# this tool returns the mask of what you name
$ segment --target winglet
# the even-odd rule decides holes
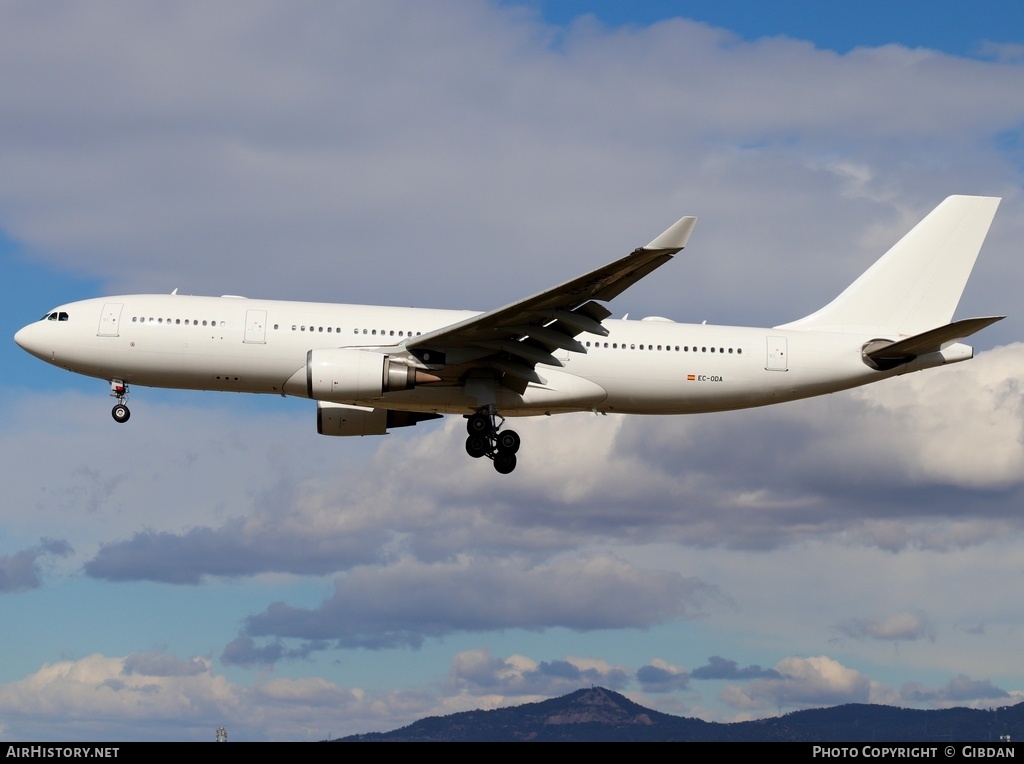
[[[682,250],[685,246],[697,220],[695,216],[687,216],[680,219],[642,249],[647,250],[665,250],[673,253]]]

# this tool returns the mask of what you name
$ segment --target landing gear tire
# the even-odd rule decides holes
[[[480,458],[486,455],[490,449],[490,445],[487,438],[482,435],[473,434],[468,437],[465,445],[467,453],[473,458]]]
[[[499,451],[494,457],[493,461],[495,470],[501,474],[509,474],[515,469],[517,461],[515,454],[503,451]]]
[[[514,430],[507,430],[499,433],[496,438],[496,446],[499,451],[513,455],[517,453],[521,444],[521,438]]]
[[[125,404],[117,404],[112,409],[111,413],[114,420],[119,423],[127,422],[130,417],[130,410]]]
[[[494,405],[479,408],[474,414],[468,416],[466,424],[468,435],[465,445],[466,452],[473,458],[487,457],[492,460],[495,470],[500,474],[509,474],[515,469],[517,462],[516,454],[521,444],[520,436],[514,430],[498,431],[505,421],[496,411]]]
[[[467,430],[470,435],[486,435],[492,429],[491,418],[484,414],[478,413],[468,416],[467,425]]]

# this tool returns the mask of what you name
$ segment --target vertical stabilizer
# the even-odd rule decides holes
[[[951,196],[946,199],[835,299],[817,312],[779,328],[865,333],[893,333],[904,336],[914,335],[950,323],[1000,201],[998,197]]]

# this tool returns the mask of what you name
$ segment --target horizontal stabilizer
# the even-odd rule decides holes
[[[870,365],[881,370],[890,369],[926,354],[938,352],[947,346],[968,337],[994,323],[1000,320],[1005,316],[995,316],[964,319],[898,341],[876,340],[866,345],[863,352],[864,360]]]

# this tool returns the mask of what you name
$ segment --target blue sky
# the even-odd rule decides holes
[[[1020,30],[1024,25],[1024,10],[1011,3],[926,2],[922,0],[907,0],[896,5],[875,0],[853,3],[830,0],[782,0],[772,3],[699,1],[626,3],[566,0],[561,2],[524,3],[553,25],[565,26],[582,16],[590,15],[609,26],[654,24],[667,18],[684,17],[727,29],[746,40],[778,36],[810,41],[820,48],[846,53],[857,47],[876,47],[892,43],[912,48],[922,47],[962,56],[980,56],[985,42],[1011,42],[1019,40]]]
[[[1024,36],[1018,4],[855,3],[436,3],[432,5],[9,3],[0,8],[0,72],[0,150],[0,256],[6,336],[59,303],[101,294],[171,292],[485,309],[535,292],[630,251],[685,213],[701,218],[685,255],[614,301],[615,316],[665,315],[678,320],[773,326],[821,307],[949,193],[1004,197],[957,316],[1010,314],[975,338],[975,360],[856,391],[771,409],[686,418],[558,417],[516,425],[530,446],[510,480],[463,456],[460,421],[432,423],[377,439],[321,439],[307,401],[136,389],[127,426],[111,422],[106,386],[41,364],[8,341],[0,350],[7,377],[0,427],[6,493],[0,513],[0,597],[6,606],[4,659],[0,664],[0,737],[12,740],[210,739],[219,724],[235,739],[304,739],[397,727],[422,716],[521,703],[600,683],[663,711],[729,721],[842,702],[993,707],[1021,700],[1024,678],[1018,657],[1024,613],[1011,591],[1023,565],[1019,511],[1024,471],[1020,276]]]

